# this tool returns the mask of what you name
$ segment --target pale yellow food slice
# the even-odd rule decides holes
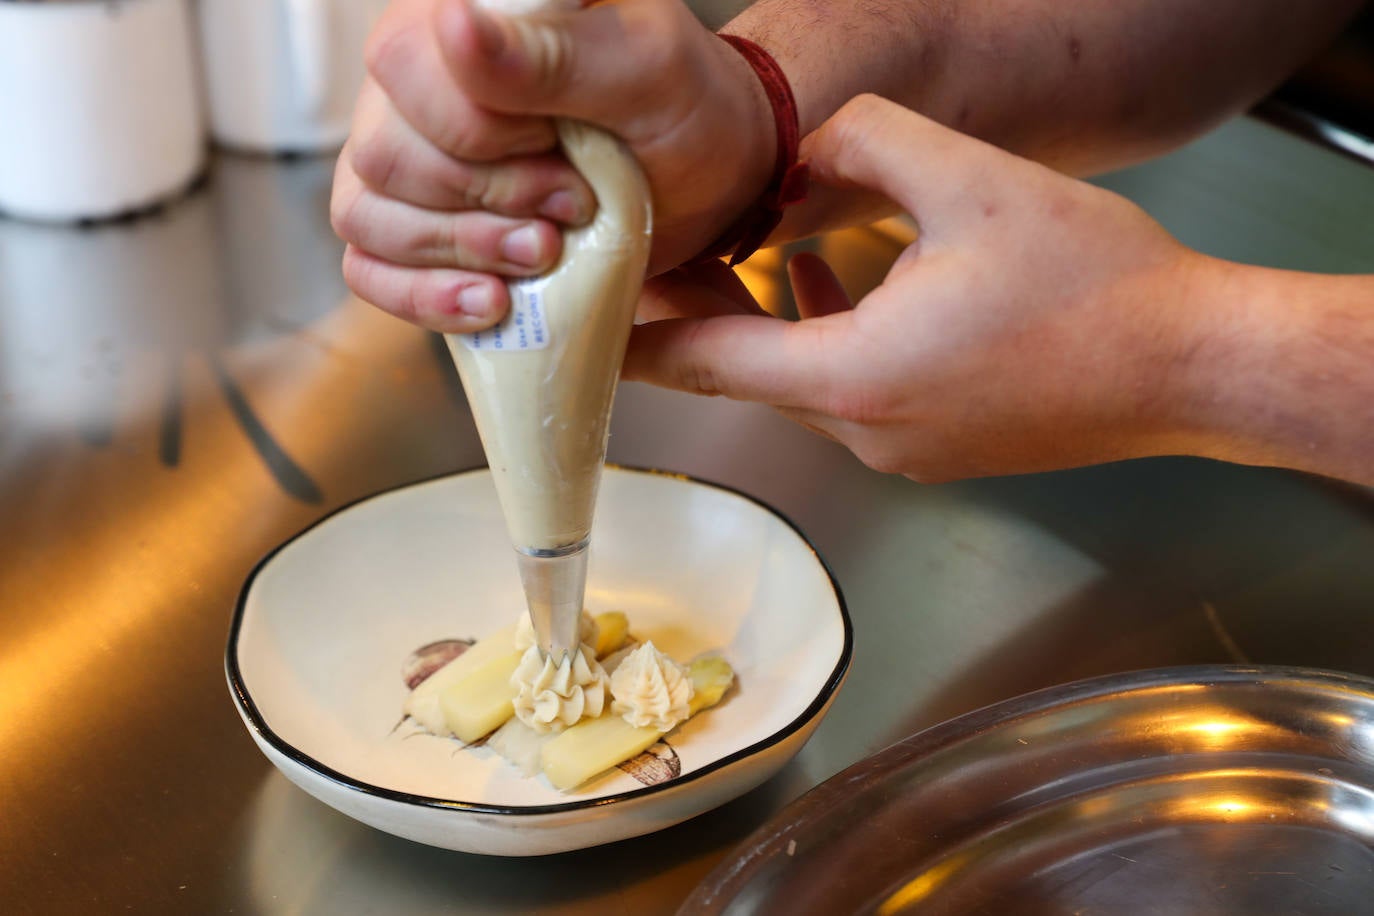
[[[510,625],[478,641],[462,654],[434,673],[411,691],[404,704],[404,712],[412,717],[430,733],[446,735],[445,717],[440,698],[443,693],[495,660],[513,651],[516,627]]]
[[[543,771],[556,788],[566,791],[646,750],[665,734],[651,727],[634,727],[618,715],[609,712],[596,719],[584,721],[567,729],[542,747],[540,757]],[[688,705],[692,715],[719,702],[733,681],[733,671],[725,660],[717,655],[694,660],[689,667],[694,693]]]
[[[602,659],[619,650],[624,644],[628,636],[629,625],[627,616],[623,612],[612,611],[596,615],[594,619],[598,627],[596,643],[594,647],[596,658]]]
[[[733,683],[735,674],[729,663],[722,656],[712,655],[699,658],[689,664],[689,673],[693,686],[693,695],[689,702],[690,715],[695,715],[702,710],[718,704]]]
[[[586,720],[564,731],[541,749],[541,763],[543,771],[555,788],[567,791],[595,775],[645,751],[659,740],[663,733],[651,727],[634,727],[619,716],[609,712],[596,719]]]
[[[539,733],[516,717],[512,716],[489,736],[485,746],[494,751],[518,769],[525,777],[534,777],[540,773],[540,752],[544,744],[556,737],[556,733]]]
[[[513,690],[510,681],[524,653],[508,649],[505,655],[490,660],[486,665],[444,690],[440,698],[447,731],[466,743],[472,743],[493,731],[513,716]]]

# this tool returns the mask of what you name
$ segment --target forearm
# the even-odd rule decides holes
[[[1178,400],[1201,445],[1195,450],[1210,457],[1249,464],[1281,466],[1374,485],[1374,276],[1328,276],[1264,269],[1209,260],[1195,305],[1192,344],[1181,350],[1176,378],[1184,388]]]
[[[1085,0],[868,0],[862,3],[815,0],[760,0],[723,29],[758,41],[776,57],[794,86],[804,135],[820,125],[847,100],[865,91],[884,96],[948,125],[1070,174],[1089,174],[1135,162],[1171,148],[1252,104],[1328,42],[1362,5],[1362,0],[1125,0],[1107,4]],[[846,206],[835,207],[823,192],[814,207],[797,209],[779,237],[796,237],[846,220]]]

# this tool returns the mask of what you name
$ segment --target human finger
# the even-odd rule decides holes
[[[418,269],[389,263],[350,244],[345,251],[342,267],[346,283],[357,296],[391,314],[431,330],[448,333],[468,333],[489,327],[503,318],[508,308],[508,293],[503,282],[491,275],[451,269]]]
[[[430,12],[434,0],[399,0],[390,6],[370,33],[364,52],[368,73],[413,128],[444,152],[463,160],[490,161],[513,155],[526,155],[550,151],[557,145],[554,124],[547,118],[497,112],[480,105],[456,86],[435,41]]]
[[[834,273],[825,261],[815,254],[803,252],[793,256],[788,262],[787,269],[799,315],[805,320],[850,310],[854,306]]]
[[[919,482],[935,483],[960,475],[939,472],[939,466],[931,463],[930,456],[918,443],[914,445],[906,438],[895,436],[881,426],[862,423],[815,409],[778,407],[780,413],[805,428],[845,447],[869,468],[884,474],[901,474]]]
[[[820,327],[832,318],[806,322],[791,322],[767,316],[737,314],[703,318],[676,318],[639,325],[633,329],[622,375],[626,378],[699,394],[724,396],[782,406],[820,408],[830,397],[839,368],[834,347],[827,346],[827,332],[838,329]]]
[[[778,407],[776,409],[780,414],[796,423],[809,431],[839,444],[844,444],[837,432],[832,431],[831,427],[837,426],[842,422],[816,411],[798,408]]]
[[[1024,184],[1050,172],[1039,166],[960,133],[876,95],[861,95],[851,100],[802,142],[801,156],[809,162],[813,179],[826,185],[878,191],[916,217],[924,238],[931,239],[950,226],[961,225],[968,219],[994,216],[999,203],[995,190],[1009,181]]]
[[[341,164],[337,172],[331,203],[331,224],[341,239],[387,261],[406,266],[452,268],[514,276],[531,276],[551,266],[561,253],[561,235],[551,223],[539,220],[522,220],[479,211],[449,212],[424,209],[374,193]]]
[[[678,268],[647,280],[638,308],[639,320],[652,321],[685,317],[708,317],[735,314],[766,315],[738,275],[721,261],[712,260]]]
[[[559,155],[550,153],[485,162],[459,160],[437,148],[402,118],[376,84],[369,82],[360,95],[352,132],[343,154],[360,180],[376,193],[432,210],[483,210],[518,217],[540,217],[574,225],[584,224],[595,213],[595,198],[580,175]]]
[[[519,16],[498,15],[469,0],[440,0],[435,9],[435,27],[441,55],[455,79],[481,104],[497,111],[566,116],[609,125],[651,110],[658,119],[671,120],[684,113],[676,109],[701,101],[690,94],[665,95],[654,82],[654,74],[682,73],[686,46],[680,39],[683,28],[703,28],[675,5],[658,0],[624,0],[577,9],[547,11]]]

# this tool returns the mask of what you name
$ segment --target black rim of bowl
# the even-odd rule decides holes
[[[287,742],[272,729],[258,709],[243,678],[237,658],[238,641],[249,595],[258,576],[281,551],[333,518],[361,504],[408,489],[490,470],[484,465],[415,481],[355,499],[327,513],[268,552],[252,569],[239,592],[226,646],[225,667],[232,696],[254,731],[272,748],[293,762],[341,786],[376,798],[407,805],[504,816],[537,816],[588,809],[635,800],[680,787],[731,766],[776,745],[799,731],[819,715],[839,688],[850,664],[853,647],[853,626],[841,588],[831,568],[807,535],[786,515],[762,500],[731,486],[680,473],[652,468],[608,464],[607,469],[678,480],[719,490],[751,502],[778,519],[797,535],[821,566],[833,591],[843,630],[843,644],[837,663],[817,695],[801,714],[779,730],[761,740],[672,780],[612,795],[565,803],[521,806],[499,805],[438,798],[385,788],[355,779],[321,762]]]

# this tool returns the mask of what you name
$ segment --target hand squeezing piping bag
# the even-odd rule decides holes
[[[594,506],[606,451],[609,419],[620,368],[646,270],[651,234],[650,196],[647,181],[630,151],[610,133],[579,121],[559,120],[557,127],[562,151],[591,187],[597,199],[597,212],[590,224],[564,231],[562,258],[544,276],[508,282],[512,312],[498,327],[474,334],[447,335],[448,344],[466,391],[495,482],[539,646],[556,661],[577,648]],[[482,0],[482,6],[504,16],[581,6],[577,0]]]

